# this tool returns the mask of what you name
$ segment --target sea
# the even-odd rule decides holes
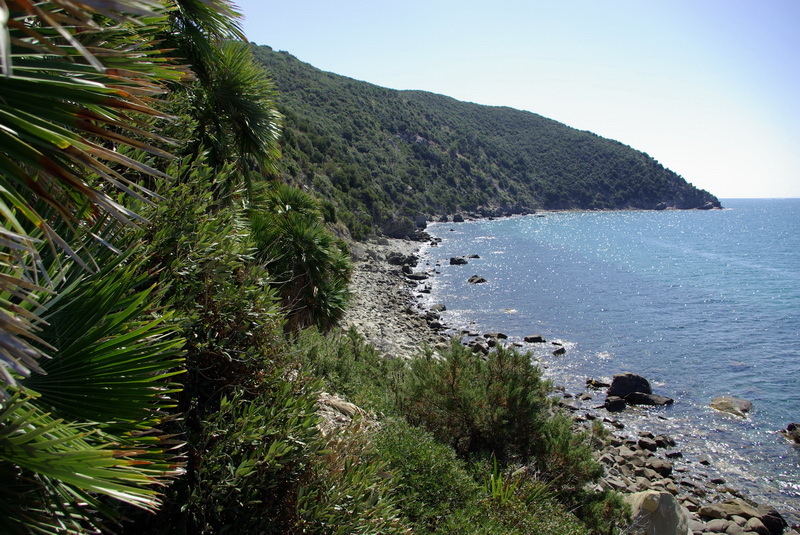
[[[419,269],[433,274],[420,297],[429,305],[444,304],[443,319],[450,327],[483,333],[501,331],[520,344],[524,336],[542,334],[548,344],[523,344],[553,382],[576,394],[585,391],[586,378],[611,378],[615,373],[632,372],[648,378],[655,393],[675,399],[673,406],[662,408],[637,408],[621,416],[628,432],[644,429],[673,436],[687,461],[711,461],[704,469],[757,502],[773,505],[793,523],[800,522],[800,450],[777,432],[792,422],[800,422],[800,199],[726,199],[721,210],[549,212],[508,218],[430,224],[426,230],[442,242],[423,247]],[[752,401],[750,416],[744,419],[710,409],[709,402],[722,394]],[[449,265],[449,257],[476,255],[465,265]],[[553,340],[567,348],[565,356],[553,356]],[[467,281],[474,274],[487,280],[475,285]],[[604,394],[595,392],[598,406]]]

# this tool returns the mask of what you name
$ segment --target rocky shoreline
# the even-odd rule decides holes
[[[682,535],[718,534],[775,535],[800,532],[796,525],[792,528],[775,508],[753,502],[708,470],[709,460],[685,458],[674,438],[645,431],[631,432],[615,415],[612,396],[606,395],[603,403],[596,402],[611,385],[590,379],[584,392],[557,391],[562,408],[573,413],[577,426],[592,432],[600,423],[607,432],[603,439],[595,433],[598,460],[606,466],[606,474],[598,485],[625,494],[635,511],[640,530],[649,534],[674,533]],[[424,343],[434,348],[446,346],[453,336],[459,336],[477,351],[487,352],[495,344],[506,343],[502,333],[457,332],[442,323],[437,307],[427,309],[421,305],[419,295],[424,294],[429,273],[414,271],[420,250],[430,237],[420,232],[416,240],[385,239],[352,245],[354,297],[343,323],[355,328],[387,358],[413,358]],[[521,346],[545,342],[533,336]],[[669,400],[648,392],[650,396],[663,404]]]

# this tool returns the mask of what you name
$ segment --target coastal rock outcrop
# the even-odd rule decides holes
[[[800,445],[800,423],[793,423],[788,424],[786,429],[781,432],[785,437],[791,440],[796,444]]]
[[[615,375],[607,392],[608,396],[615,396],[623,398],[629,394],[636,392],[647,394],[652,394],[652,390],[648,380],[641,376],[628,372]]]
[[[722,412],[726,412],[740,417],[745,418],[752,408],[752,403],[749,401],[731,396],[718,396],[713,399],[710,404],[710,407]]]
[[[471,284],[480,284],[485,283],[488,281],[486,279],[482,277],[477,275],[474,275],[467,280]]]
[[[692,531],[689,526],[689,519],[687,514],[675,497],[671,493],[649,490],[628,495],[624,500],[631,506],[633,521],[631,533],[638,535],[692,535]]]
[[[654,394],[649,394],[641,392],[632,392],[624,397],[625,401],[630,404],[636,405],[664,406],[673,404],[674,400],[671,398]]]
[[[449,260],[449,264],[452,265],[466,265],[468,262],[466,258],[462,257],[451,257]]]
[[[546,342],[545,338],[540,335],[536,335],[525,336],[523,340],[527,343],[544,343]]]
[[[603,407],[610,412],[620,412],[625,410],[627,406],[626,401],[622,398],[618,396],[608,396],[605,400]]]

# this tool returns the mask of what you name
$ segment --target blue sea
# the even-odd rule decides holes
[[[689,462],[705,456],[712,462],[708,470],[755,500],[774,505],[796,523],[800,518],[800,451],[776,432],[800,417],[800,199],[724,199],[724,210],[698,211],[643,211],[547,213],[503,219],[431,224],[427,231],[443,240],[438,246],[423,249],[421,268],[434,272],[427,301],[446,305],[443,317],[450,326],[482,332],[503,331],[513,342],[535,333],[564,343],[568,354],[554,358],[551,345],[529,345],[546,374],[569,392],[581,393],[587,377],[600,378],[627,371],[648,377],[655,393],[676,399],[673,407],[637,411],[638,416],[624,416],[628,430],[645,429],[672,434]],[[730,395],[750,400],[754,408],[746,420],[716,412],[707,405],[717,395]],[[477,254],[467,265],[449,266],[449,257]],[[485,284],[468,284],[467,279],[474,274],[486,278]]]

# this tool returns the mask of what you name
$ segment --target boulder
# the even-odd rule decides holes
[[[486,279],[482,277],[477,275],[474,275],[468,279],[468,282],[472,284],[479,284],[487,282],[487,280]]]
[[[387,263],[391,265],[406,266],[416,266],[418,261],[417,257],[414,255],[405,255],[399,252],[393,251],[388,254],[386,258]]]
[[[455,222],[457,223],[460,222],[464,222],[464,217],[460,214],[455,214],[452,219],[454,223]]]
[[[488,355],[489,351],[489,349],[488,345],[480,342],[475,342],[477,343],[471,344],[471,348],[473,353],[480,353],[484,355]]]
[[[657,446],[656,441],[652,439],[647,437],[642,437],[637,440],[637,444],[642,450],[653,451],[657,451]]]
[[[631,533],[650,535],[692,535],[689,525],[688,515],[674,496],[668,492],[651,491],[639,492],[626,496],[625,500],[631,507],[633,519]]]
[[[651,469],[659,474],[663,477],[671,477],[673,470],[673,465],[669,461],[655,457],[649,457],[646,462],[646,467]]]
[[[603,404],[604,408],[610,412],[620,412],[626,409],[627,404],[623,398],[616,396],[608,396]]]
[[[632,405],[639,405],[662,406],[670,405],[674,403],[674,400],[670,398],[658,395],[639,392],[632,392],[624,396],[625,401]]]
[[[444,304],[439,303],[432,305],[430,308],[431,311],[436,312],[442,312],[447,310],[446,306]]]
[[[757,505],[758,514],[757,517],[769,531],[773,535],[781,535],[789,525],[779,512],[775,509],[769,506],[763,505]]]
[[[499,332],[488,332],[483,335],[487,338],[504,339],[508,339],[508,337],[505,333]]]
[[[417,226],[414,221],[407,217],[398,217],[400,218],[393,219],[384,223],[382,229],[385,235],[391,238],[395,238],[404,239],[413,236],[417,231]]]
[[[557,402],[558,406],[573,412],[580,409],[580,405],[577,401],[571,400],[562,399]]]
[[[748,531],[754,532],[760,535],[771,535],[771,531],[766,527],[762,520],[756,517],[753,517],[746,521],[744,529]]]
[[[627,372],[622,374],[618,374],[613,377],[611,385],[606,393],[610,396],[624,397],[629,394],[635,392],[639,392],[651,394],[652,390],[648,381],[644,377],[631,373]]]
[[[800,444],[800,423],[793,423],[788,424],[786,429],[782,433],[785,437],[791,440],[796,444]]]
[[[730,520],[722,519],[713,519],[706,523],[706,531],[714,533],[725,533],[728,529],[731,524]]]
[[[533,335],[529,336],[525,336],[523,340],[527,343],[544,343],[547,341],[540,335]]]
[[[730,516],[728,512],[719,505],[705,505],[699,508],[698,513],[701,517],[712,519],[726,519]],[[686,480],[681,483],[686,485]]]
[[[566,354],[566,348],[562,347],[559,347],[552,352],[552,353],[554,356],[558,356]]]
[[[449,260],[449,264],[452,265],[466,265],[468,262],[466,258],[462,257],[451,257]]]
[[[594,389],[607,388],[611,385],[603,381],[591,378],[586,378],[586,386]]]
[[[711,400],[710,407],[722,412],[726,412],[743,418],[747,416],[747,413],[752,409],[752,403],[749,401],[731,396],[719,396]]]

